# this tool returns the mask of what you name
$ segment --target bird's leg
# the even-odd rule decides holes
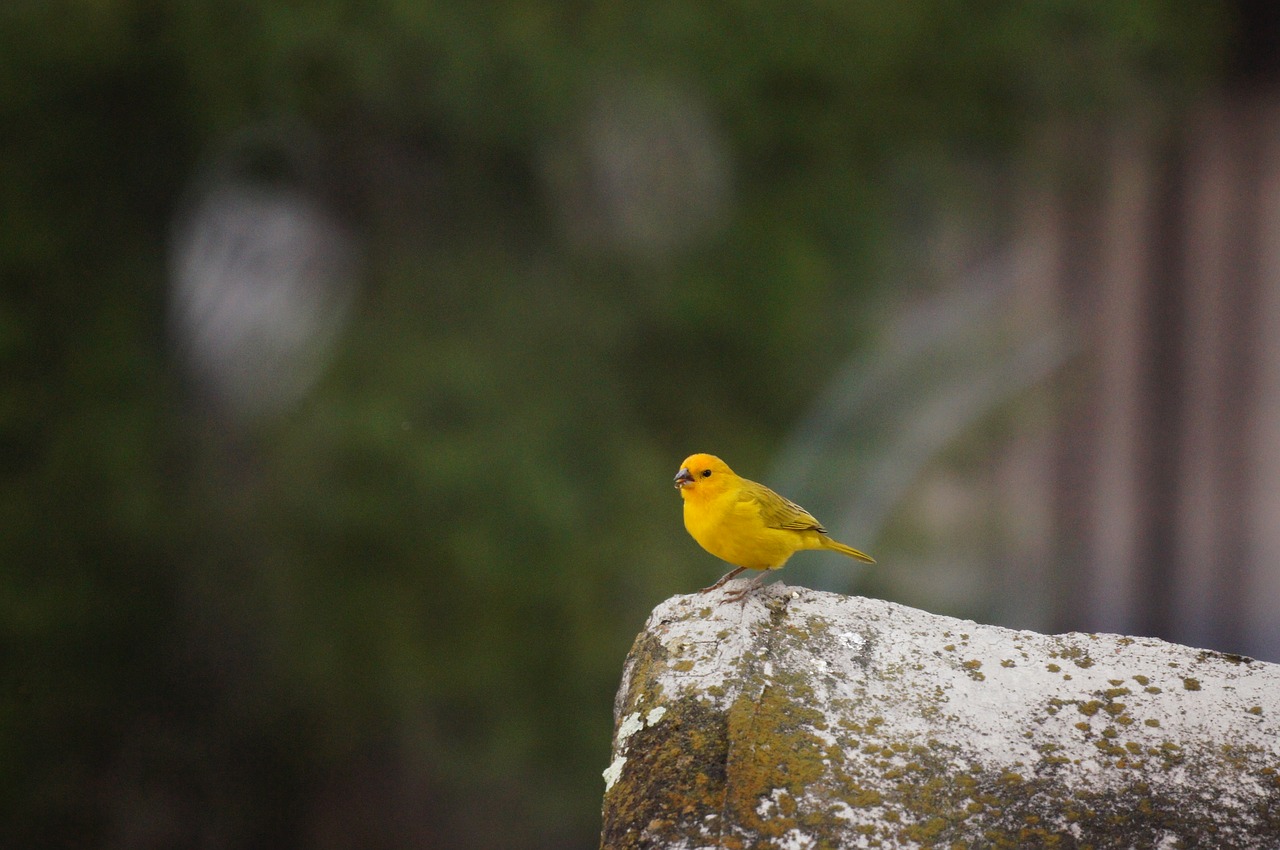
[[[715,590],[721,587],[746,569],[745,567],[738,567],[725,575],[715,583],[698,591],[701,593],[707,593]]]
[[[724,597],[724,601],[743,601],[745,596],[760,587],[767,573],[766,571],[762,571],[747,582],[745,586],[740,589],[725,592]]]

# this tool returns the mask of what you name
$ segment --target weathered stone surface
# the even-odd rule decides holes
[[[722,602],[719,594],[675,597],[656,608],[630,653],[616,702],[613,761],[605,773],[603,848],[611,848],[1000,848],[1280,848],[1280,666],[1143,638],[1088,634],[1042,635],[942,617],[881,601],[773,585],[740,603]]]

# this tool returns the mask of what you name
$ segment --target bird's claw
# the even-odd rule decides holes
[[[713,584],[700,590],[699,593],[707,593],[720,588],[739,574],[744,571],[744,567],[738,567],[728,573]]]
[[[749,580],[740,588],[725,591],[722,601],[733,602],[741,602],[745,605],[745,600],[747,596],[753,593],[763,586],[763,579],[766,575],[763,573]]]

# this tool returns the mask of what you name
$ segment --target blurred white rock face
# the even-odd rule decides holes
[[[1280,666],[1139,637],[1093,634],[1042,635],[944,617],[886,602],[774,585],[733,604],[717,593],[676,597],[656,607],[629,655],[615,709],[614,750],[605,778],[603,847],[844,847],[915,848],[938,847],[1280,847]]]
[[[568,130],[548,146],[543,169],[568,239],[584,250],[657,260],[687,246],[723,222],[731,187],[731,166],[728,148],[705,102],[680,86],[627,78],[603,86]]]
[[[171,285],[170,322],[183,363],[202,391],[225,412],[240,420],[252,420],[285,410],[301,398],[319,378],[348,315],[354,287],[354,245],[352,237],[323,207],[299,190],[288,186],[232,180],[214,185],[195,201],[178,226],[171,248]]]

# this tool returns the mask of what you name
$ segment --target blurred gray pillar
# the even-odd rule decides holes
[[[1143,359],[1142,300],[1144,259],[1151,249],[1149,194],[1151,161],[1145,133],[1131,132],[1118,135],[1110,147],[1100,213],[1103,222],[1098,278],[1105,283],[1098,288],[1095,313],[1088,317],[1097,404],[1092,437],[1096,478],[1089,520],[1089,538],[1081,606],[1089,629],[1126,633],[1134,630],[1134,593],[1138,591],[1135,564],[1137,553],[1139,483],[1138,452],[1142,406],[1139,365]]]
[[[1014,540],[1012,585],[1023,587],[1032,608],[1051,602],[1050,624],[1064,628],[1143,633],[1216,649],[1280,658],[1280,620],[1272,611],[1280,593],[1280,104],[1274,96],[1218,100],[1195,115],[1186,127],[1136,127],[1112,136],[1083,167],[1099,177],[1092,184],[1077,173],[1053,192],[1034,191],[1018,218],[1019,321],[1064,321],[1080,328],[1090,341],[1090,359],[1058,394],[1048,435],[1030,417],[1027,434],[1015,438],[999,479],[1026,538]]]
[[[1003,622],[1026,628],[1048,629],[1062,607],[1063,577],[1055,568],[1053,498],[1054,478],[1053,433],[1034,425],[1016,433],[996,470],[995,484],[1004,499],[1001,512],[1012,520],[1006,532],[1007,550],[1002,615]],[[1061,210],[1057,196],[1046,187],[1034,183],[1023,190],[1012,211],[1022,230],[1011,255],[1011,269],[1016,285],[1009,318],[1016,328],[1051,327],[1062,321],[1057,311],[1058,270],[1064,250]],[[1053,416],[1053,399],[1047,390],[1036,390],[1025,403],[1022,420],[1038,424]]]
[[[1185,367],[1186,405],[1180,450],[1183,472],[1178,491],[1176,589],[1170,628],[1191,644],[1204,645],[1231,639],[1225,629],[1224,597],[1232,592],[1226,580],[1242,566],[1234,561],[1241,554],[1229,539],[1231,526],[1236,524],[1230,510],[1234,492],[1242,492],[1242,482],[1234,478],[1225,433],[1237,430],[1245,412],[1230,409],[1233,359],[1232,336],[1245,330],[1237,326],[1231,300],[1247,281],[1241,280],[1237,266],[1240,241],[1239,196],[1245,189],[1238,179],[1241,129],[1232,110],[1218,105],[1203,112],[1188,131],[1186,219],[1186,280],[1188,313]]]
[[[1280,595],[1280,101],[1271,98],[1255,112],[1261,133],[1258,161],[1257,189],[1259,194],[1257,231],[1258,235],[1257,358],[1257,391],[1253,406],[1256,418],[1250,434],[1253,450],[1251,486],[1248,492],[1247,530],[1252,544],[1250,561],[1253,568],[1243,581],[1241,618],[1245,631],[1243,648],[1246,653],[1280,661],[1280,618],[1276,611]]]

